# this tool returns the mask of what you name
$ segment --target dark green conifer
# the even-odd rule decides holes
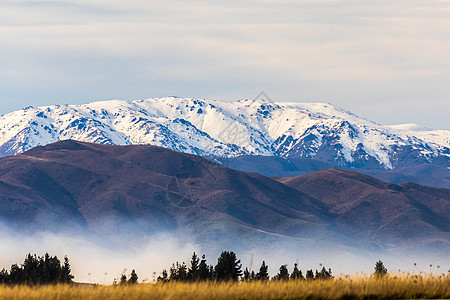
[[[314,279],[314,275],[313,270],[309,269],[311,270],[307,270],[306,275],[306,279],[308,280],[312,280]]]
[[[192,256],[191,262],[191,266],[188,271],[188,277],[190,281],[196,281],[200,280],[199,262],[200,262],[199,258],[196,254],[195,251]]]
[[[137,284],[138,282],[138,277],[134,269],[133,269],[131,273],[130,278],[128,280],[128,284]]]
[[[250,281],[251,279],[251,275],[247,267],[246,268],[243,273],[243,280],[246,281]]]
[[[321,271],[319,272],[318,273],[316,269],[316,278],[314,279],[319,279],[324,280],[333,278],[331,268],[327,270],[326,269],[325,267],[322,267]]]
[[[214,279],[218,281],[235,281],[239,280],[239,279],[242,274],[240,260],[238,260],[235,253],[231,251],[223,251],[218,259],[218,262],[214,269]]]
[[[298,269],[298,265],[296,262],[294,265],[294,268],[291,275],[291,279],[294,280],[304,280],[304,278],[301,270]]]
[[[127,276],[124,274],[122,274],[120,278],[120,280],[119,284],[122,285],[126,285],[127,283]]]
[[[59,282],[64,283],[70,283],[73,281],[74,277],[71,273],[71,268],[69,262],[69,260],[67,256],[65,256],[64,259],[64,264],[61,268],[61,270]]]
[[[9,274],[7,270],[3,268],[0,272],[0,284],[4,284],[8,283],[9,279]]]
[[[157,283],[164,283],[169,281],[168,276],[167,270],[165,269],[163,269],[162,273],[157,279]]]
[[[259,271],[256,275],[256,280],[260,280],[264,281],[269,279],[268,268],[268,267],[265,262],[266,261],[263,261]]]
[[[182,264],[178,264],[177,262],[177,273],[178,281],[187,281],[188,277],[188,273],[186,264],[183,261]]]
[[[211,268],[207,265],[205,255],[203,255],[199,265],[198,271],[199,275],[199,280],[207,280],[212,279],[212,277]]]
[[[286,266],[285,264],[280,266],[278,274],[275,277],[276,280],[288,280],[289,278],[289,272],[287,268],[287,264]]]
[[[380,278],[385,277],[388,271],[385,267],[382,261],[380,260],[377,262],[376,263],[374,269],[375,270],[373,274],[376,278]]]

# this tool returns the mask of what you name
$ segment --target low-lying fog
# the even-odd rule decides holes
[[[200,256],[205,253],[209,264],[215,265],[221,250],[234,250],[242,263],[243,269],[248,268],[257,272],[263,259],[268,263],[270,275],[275,275],[282,264],[287,264],[290,272],[294,263],[298,262],[300,269],[305,273],[307,269],[321,269],[321,264],[327,268],[331,268],[334,275],[338,275],[342,273],[353,275],[361,273],[370,274],[377,260],[381,259],[390,272],[404,271],[416,274],[420,272],[446,273],[450,269],[449,256],[436,256],[423,254],[415,255],[413,250],[407,254],[400,252],[386,251],[373,252],[324,244],[304,243],[300,241],[283,243],[261,244],[252,249],[242,249],[237,239],[236,246],[222,249],[218,246],[196,244],[188,235],[159,234],[143,240],[137,243],[125,236],[119,238],[115,237],[118,247],[95,238],[78,236],[68,233],[56,233],[43,232],[30,235],[19,234],[0,224],[0,268],[10,269],[11,264],[16,263],[21,264],[27,253],[42,255],[47,252],[51,255],[56,255],[62,260],[65,254],[69,257],[75,281],[105,284],[110,284],[124,272],[128,275],[132,269],[136,270],[140,282],[144,280],[148,282],[154,281],[163,269],[169,269],[173,262],[185,262],[189,265],[191,256],[194,251]]]

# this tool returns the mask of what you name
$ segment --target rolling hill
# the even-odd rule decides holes
[[[255,173],[248,173],[231,169],[194,155],[149,145],[113,146],[67,140],[35,148],[22,154],[0,159],[0,220],[7,225],[27,232],[46,231],[70,231],[113,239],[125,236],[130,242],[160,232],[174,232],[191,236],[200,244],[234,245],[238,238],[243,244],[270,239],[297,241],[315,241],[351,247],[373,247],[390,248],[405,245],[437,246],[443,249],[449,249],[449,224],[450,190],[420,186],[412,183],[390,184],[356,172],[329,169],[291,178],[271,178]]]

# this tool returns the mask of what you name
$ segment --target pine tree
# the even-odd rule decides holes
[[[188,271],[188,276],[189,280],[193,281],[197,281],[200,280],[199,263],[200,262],[199,258],[196,254],[195,251],[192,256],[191,262],[191,266]]]
[[[218,262],[214,269],[214,278],[218,281],[235,281],[239,280],[239,279],[242,274],[240,260],[238,260],[235,253],[231,251],[223,251],[218,259]]]
[[[325,267],[322,267],[321,271],[319,272],[318,273],[316,269],[316,279],[323,279],[321,280],[331,279],[333,277],[332,274],[331,268],[327,270],[326,271]]]
[[[20,267],[16,264],[13,264],[11,267],[9,275],[9,283],[16,284],[21,284],[25,283],[25,278],[23,270],[24,269]]]
[[[375,277],[380,278],[384,277],[387,273],[388,271],[384,266],[383,262],[380,260],[377,262],[376,263],[374,269],[375,270],[373,274]]]
[[[127,278],[125,274],[122,274],[120,278],[120,280],[119,284],[122,285],[126,285],[127,283]]]
[[[40,277],[40,283],[54,283],[59,282],[61,271],[61,263],[57,256],[52,257],[47,253],[46,252],[44,256],[40,258],[40,263],[42,266],[39,271],[41,272]]]
[[[21,270],[22,268],[22,282],[13,282],[16,283],[24,283],[30,285],[34,285],[39,283],[43,283],[45,282],[42,277],[44,277],[43,270],[42,271],[43,267],[42,259],[37,257],[36,255],[31,255],[31,253],[29,253],[26,257],[23,264],[22,265]]]
[[[246,281],[250,281],[251,279],[250,277],[251,275],[247,267],[246,268],[243,273],[243,280]]]
[[[256,280],[260,280],[264,281],[269,279],[268,268],[268,267],[265,262],[266,261],[263,261],[259,271],[256,275]]]
[[[74,277],[71,273],[71,268],[69,262],[69,260],[67,256],[65,256],[64,259],[64,264],[61,269],[60,277],[59,278],[59,282],[64,283],[70,283],[73,281]]]
[[[314,275],[313,270],[309,269],[311,270],[307,270],[306,275],[306,279],[308,280],[312,280],[314,279]]]
[[[287,266],[286,264],[280,266],[278,274],[275,277],[276,280],[288,280],[290,276],[288,271]]]
[[[198,268],[199,278],[199,280],[207,280],[212,279],[212,275],[210,269],[211,268],[207,265],[205,255],[203,255]]]
[[[131,273],[130,277],[128,281],[128,284],[137,284],[138,280],[138,277],[134,269],[133,269]]]
[[[4,284],[8,283],[9,279],[9,274],[7,270],[3,268],[0,272],[0,284]]]
[[[168,274],[166,269],[163,269],[161,276],[158,276],[157,280],[158,284],[159,282],[164,283],[168,281],[169,280],[168,278]]]
[[[169,280],[172,281],[177,281],[178,279],[177,271],[177,267],[174,265],[176,264],[172,264],[172,265],[169,270],[170,275],[169,276]],[[178,261],[177,264],[178,266]]]
[[[185,263],[183,261],[182,264],[178,264],[177,262],[177,273],[178,281],[187,281],[188,277],[187,267]]]
[[[296,262],[294,265],[294,268],[291,275],[291,279],[296,280],[304,280],[304,278],[301,270],[298,269],[298,265]]]

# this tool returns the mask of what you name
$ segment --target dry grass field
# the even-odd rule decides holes
[[[272,282],[232,283],[177,283],[155,284],[143,284],[120,286],[92,286],[68,285],[31,287],[25,286],[0,286],[0,299],[6,300],[13,299],[103,299],[107,300],[122,299],[450,299],[450,277],[391,276],[391,277],[378,280],[367,278],[342,278],[333,280]]]

